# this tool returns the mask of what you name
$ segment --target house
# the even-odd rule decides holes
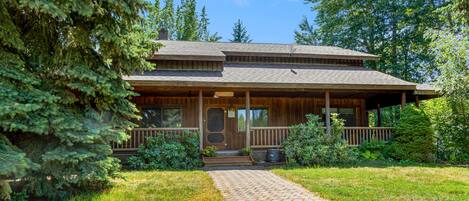
[[[330,131],[330,113],[338,113],[345,121],[346,128],[343,137],[352,145],[357,145],[368,139],[388,140],[392,135],[392,127],[368,127],[368,111],[379,111],[382,107],[405,104],[435,97],[437,93],[429,86],[408,82],[384,73],[364,67],[364,62],[373,62],[380,59],[374,55],[336,47],[322,46],[248,43],[198,42],[159,40],[164,45],[148,61],[158,64],[155,71],[124,77],[140,95],[133,100],[140,109],[143,117],[139,123],[140,127],[131,131],[131,139],[124,143],[112,145],[115,151],[133,151],[144,141],[144,137],[164,133],[180,133],[184,130],[200,132],[200,147],[217,146],[219,150],[237,150],[247,147],[258,149],[279,147],[288,134],[288,126],[304,122],[306,114],[312,113],[322,116],[325,122],[326,131]]]

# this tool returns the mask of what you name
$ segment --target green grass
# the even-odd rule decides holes
[[[420,200],[469,200],[469,169],[461,167],[423,166],[395,166],[365,167],[327,167],[311,168],[273,169],[272,171],[277,174],[301,185],[307,189],[320,195],[321,197],[332,200]]]
[[[103,192],[93,194],[78,196],[70,200],[75,201],[136,201],[165,200],[169,201],[186,200],[204,201],[207,200],[222,200],[222,197],[220,193],[215,187],[211,179],[208,174],[202,171],[134,171],[121,173],[126,179],[115,179],[113,187]]]

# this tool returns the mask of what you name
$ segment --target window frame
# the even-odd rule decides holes
[[[183,127],[184,117],[184,112],[183,107],[178,105],[173,105],[175,106],[144,106],[139,108],[140,116],[142,112],[142,111],[146,109],[159,109],[160,111],[161,127],[154,127],[157,128],[181,128]],[[164,123],[163,112],[164,109],[178,109],[180,112],[181,120],[180,124],[182,125],[179,127],[163,127]],[[151,128],[149,127],[140,127],[140,123],[138,129],[139,128]],[[139,120],[139,123],[143,122],[142,121],[142,120],[143,119]]]
[[[239,125],[238,127],[239,122],[238,113],[239,115],[239,110],[243,110],[246,111],[246,107],[240,106],[241,107],[236,107],[235,115],[236,121],[236,132],[238,133],[245,134],[246,132],[246,126],[244,126],[244,130],[239,130]],[[269,107],[267,106],[255,106],[250,108],[251,113],[254,110],[259,109],[263,109],[267,111],[267,125],[265,126],[269,126],[271,124],[270,119],[271,119],[270,114],[271,112]],[[250,122],[254,123],[253,122],[252,116],[249,117],[251,117]],[[252,124],[251,127],[254,127]]]

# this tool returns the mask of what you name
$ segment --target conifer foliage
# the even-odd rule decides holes
[[[141,15],[146,5],[143,1],[124,0],[106,1],[67,1],[63,0],[49,1],[24,1],[6,0],[0,2],[0,83],[0,199],[7,199],[10,191],[7,180],[21,178],[30,195],[47,197],[49,200],[62,199],[73,193],[88,189],[97,189],[107,184],[110,176],[115,176],[119,166],[117,160],[111,157],[110,142],[118,142],[127,138],[125,131],[134,126],[129,120],[136,117],[137,108],[129,99],[133,94],[130,85],[123,80],[121,76],[152,68],[144,59],[154,46],[145,38],[140,26],[142,22]]]
[[[234,23],[232,35],[233,39],[229,40],[232,42],[244,43],[248,43],[252,42],[248,33],[245,26],[239,18],[238,21]]]

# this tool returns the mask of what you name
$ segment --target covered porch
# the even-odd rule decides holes
[[[180,135],[186,132],[198,132],[199,136],[201,149],[208,146],[215,146],[220,150],[238,150],[245,147],[249,147],[255,149],[276,148],[280,147],[289,134],[289,126],[304,122],[306,122],[305,114],[317,114],[323,119],[325,132],[330,132],[330,113],[338,113],[345,121],[345,128],[342,138],[353,146],[359,145],[365,141],[373,139],[387,141],[392,138],[393,129],[389,127],[380,127],[380,119],[378,114],[378,127],[368,127],[368,111],[374,110],[380,113],[380,108],[393,105],[399,105],[403,106],[407,103],[422,100],[422,95],[416,94],[414,90],[375,90],[371,89],[353,90],[303,89],[293,90],[289,89],[217,88],[195,88],[177,87],[167,88],[147,86],[139,86],[134,89],[141,94],[133,100],[142,113],[143,119],[137,123],[141,126],[130,131],[130,139],[123,143],[112,145],[114,151],[135,151],[140,144],[144,143],[146,137],[158,135]]]

